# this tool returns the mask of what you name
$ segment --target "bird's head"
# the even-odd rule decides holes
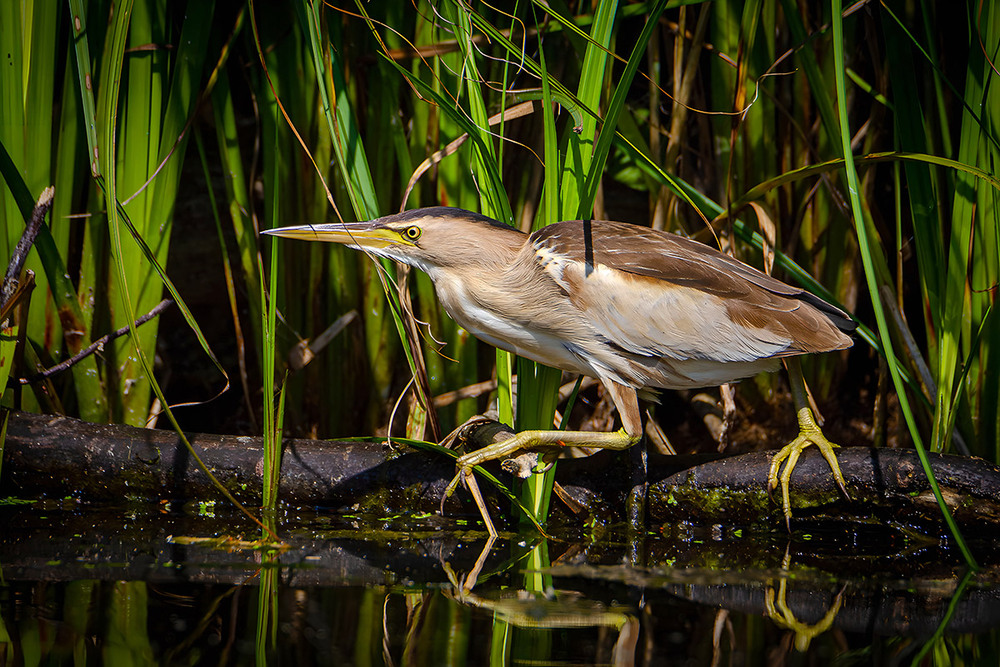
[[[499,243],[505,246],[515,247],[523,244],[524,235],[513,228],[485,216],[456,208],[434,207],[412,210],[366,222],[346,223],[328,223],[276,228],[261,233],[302,240],[333,242],[405,263],[430,273],[436,268],[470,264]]]

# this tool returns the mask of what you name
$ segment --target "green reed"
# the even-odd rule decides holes
[[[996,176],[998,9],[990,4],[961,5],[961,22],[932,2],[869,5],[840,18],[842,46],[835,48],[833,4],[784,0],[685,2],[516,3],[510,12],[451,1],[413,5],[301,1],[289,8],[256,2],[233,8],[193,2],[187,12],[158,0],[2,4],[0,46],[12,56],[0,87],[0,142],[4,148],[0,248],[7,257],[35,196],[48,184],[57,188],[53,211],[28,264],[38,280],[27,326],[32,353],[49,366],[144,313],[173,287],[166,272],[178,194],[190,192],[182,166],[194,127],[205,137],[207,173],[223,173],[219,204],[234,258],[225,289],[239,344],[234,367],[255,419],[261,411],[257,388],[280,373],[284,354],[351,310],[359,317],[287,382],[288,427],[310,435],[387,432],[432,438],[430,397],[496,376],[501,417],[523,427],[552,425],[559,373],[491,354],[443,315],[427,279],[340,247],[290,243],[258,244],[260,227],[380,216],[414,206],[447,204],[478,210],[526,229],[569,217],[613,217],[710,238],[708,223],[740,257],[760,266],[763,245],[777,249],[775,273],[847,307],[862,319],[856,350],[808,361],[806,374],[820,403],[843,394],[843,378],[865,375],[866,392],[877,392],[878,354],[901,400],[868,401],[888,408],[856,417],[882,425],[895,410],[905,426],[885,436],[899,443],[926,439],[929,449],[1000,458],[1000,368],[995,300],[1000,250]],[[159,330],[154,322],[53,381],[64,409],[93,421],[147,422],[158,391],[152,366]],[[436,410],[443,433],[487,406],[486,395]],[[404,202],[404,190],[417,165],[465,133],[469,140],[425,172]],[[530,116],[489,123],[530,91],[539,102]],[[744,400],[757,402],[782,386],[776,378],[743,383]],[[212,347],[177,293],[184,321],[213,365]],[[274,326],[267,330],[265,284],[277,284]],[[389,425],[392,409],[412,375],[418,387]],[[547,501],[542,487],[525,498],[540,516]],[[517,406],[510,393],[512,372],[521,376]],[[268,363],[261,352],[276,338],[278,354]],[[750,205],[776,224],[762,229]],[[853,161],[858,183],[852,190],[845,172]],[[411,325],[404,314],[411,304],[419,324]],[[26,391],[25,408],[43,409]]]

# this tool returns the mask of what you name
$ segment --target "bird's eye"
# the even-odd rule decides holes
[[[421,233],[421,229],[417,226],[411,226],[406,228],[404,232],[404,236],[411,241],[416,241],[420,237]]]

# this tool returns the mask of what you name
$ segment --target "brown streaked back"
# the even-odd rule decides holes
[[[531,235],[532,247],[584,265],[585,276],[599,264],[625,273],[700,291],[723,300],[730,316],[737,323],[750,328],[771,331],[792,341],[785,355],[829,351],[850,347],[852,343],[848,335],[856,326],[846,313],[809,292],[783,283],[742,262],[701,243],[669,233],[618,222],[590,220],[562,222],[547,226]]]

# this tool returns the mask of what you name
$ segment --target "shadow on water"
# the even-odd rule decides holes
[[[1,506],[0,664],[272,664],[293,662],[300,665],[633,664],[753,665],[803,661],[813,664],[910,664],[926,656],[926,664],[996,664],[1000,656],[1000,603],[994,542],[976,545],[983,571],[969,575],[947,544],[872,529],[752,535],[722,528],[675,525],[643,535],[605,528],[571,540],[502,538],[490,546],[478,526],[427,514],[380,517],[286,509],[276,522],[286,547],[269,550],[225,539],[239,534],[242,519],[204,505],[104,508],[65,503]]]

